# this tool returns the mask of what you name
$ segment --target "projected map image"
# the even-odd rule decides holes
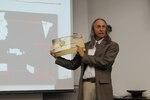
[[[64,68],[55,64],[55,59],[50,54],[50,48],[52,45],[52,41],[53,39],[72,35],[71,8],[71,0],[4,0],[0,2],[0,59],[0,91],[16,91],[21,90],[19,91],[30,90],[54,90],[69,89],[73,89],[74,86],[73,73],[72,71]],[[65,58],[70,59],[72,55],[66,55]]]
[[[0,60],[0,72],[1,72],[0,77],[2,78],[1,76],[5,76],[5,80],[0,84],[4,83],[5,84],[14,83],[17,81],[10,82],[8,82],[13,80],[6,80],[7,78],[8,77],[12,79],[18,79],[21,81],[17,82],[17,83],[21,84],[22,83],[29,83],[34,84],[33,79],[35,83],[45,83],[49,82],[50,83],[54,83],[55,81],[53,77],[57,77],[57,68],[49,68],[55,65],[51,64],[50,61],[49,50],[51,39],[57,37],[57,15],[51,14],[52,15],[40,14],[40,15],[29,13],[6,12],[5,13],[1,11],[0,14],[1,23],[0,27],[2,31],[0,33],[0,43],[1,47],[0,51],[2,55],[2,57]],[[25,75],[21,77],[20,78],[20,74]]]

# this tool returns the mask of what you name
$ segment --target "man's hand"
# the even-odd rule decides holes
[[[56,58],[56,53],[50,51],[50,55],[52,55],[56,60],[57,56]]]
[[[81,47],[77,45],[76,44],[77,50],[77,51],[82,58],[84,55],[84,49]]]

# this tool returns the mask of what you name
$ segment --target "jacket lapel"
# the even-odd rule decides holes
[[[98,45],[95,52],[95,55],[98,55],[103,52],[103,48],[105,47],[106,43],[105,39],[104,38],[100,44],[98,44]]]

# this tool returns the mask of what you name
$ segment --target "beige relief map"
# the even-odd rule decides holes
[[[81,34],[76,34],[78,33],[71,35],[73,36],[68,36],[60,38],[54,39],[52,40],[52,44],[51,51],[56,53],[56,56],[62,56],[68,54],[76,53],[76,49],[77,49],[76,45],[77,45],[84,48],[84,42],[83,38]]]

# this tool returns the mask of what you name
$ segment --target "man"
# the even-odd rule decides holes
[[[55,63],[68,69],[74,70],[81,66],[81,75],[79,83],[79,91],[78,100],[113,100],[113,94],[112,87],[111,76],[112,66],[119,51],[119,46],[117,42],[112,41],[108,34],[108,26],[105,20],[100,18],[97,18],[93,23],[91,29],[91,39],[89,42],[85,43],[85,52],[82,47],[77,46],[77,53],[73,59],[72,60],[68,60],[64,58],[60,57],[55,57],[55,53],[50,52],[52,53],[50,54],[56,58],[56,59]]]

